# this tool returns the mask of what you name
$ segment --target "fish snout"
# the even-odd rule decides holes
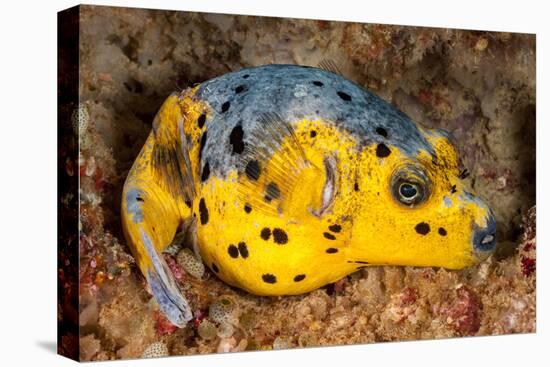
[[[472,244],[473,246],[473,250],[477,258],[482,261],[489,257],[496,249],[496,221],[494,216],[491,212],[486,219],[486,227],[477,227],[474,231]]]

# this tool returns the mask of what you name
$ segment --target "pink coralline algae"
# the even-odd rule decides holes
[[[413,288],[409,287],[406,287],[400,295],[400,298],[401,306],[408,306],[412,304],[417,300],[418,294],[417,290]]]
[[[200,309],[196,311],[194,316],[195,316],[193,320],[193,326],[196,328],[198,328],[204,319],[206,318],[207,314],[204,310],[200,310]]]
[[[536,268],[536,260],[531,258],[524,257],[523,256],[521,260],[522,266],[522,271],[525,276],[530,276],[535,272]]]
[[[415,315],[418,309],[418,305],[415,304],[418,298],[418,293],[417,289],[410,287],[405,287],[401,292],[393,294],[389,303],[385,311],[387,318],[395,323],[402,323],[407,320],[409,322],[415,323],[416,319]]]
[[[183,272],[181,268],[173,257],[167,254],[164,254],[165,261],[172,272],[172,273],[177,280],[181,280],[183,276]]]
[[[173,333],[178,329],[177,326],[173,325],[161,312],[157,310],[158,311],[154,311],[155,326],[157,331],[157,336],[169,335]]]
[[[524,230],[523,240],[519,250],[520,254],[522,274],[527,277],[531,276],[536,270],[536,259],[535,255],[536,245],[536,214],[535,207],[532,207],[524,217],[524,222],[522,226]]]
[[[457,290],[457,298],[449,305],[440,310],[443,315],[446,316],[446,322],[453,327],[455,331],[462,335],[474,335],[479,330],[481,323],[481,317],[483,306],[479,297],[474,291],[467,287],[462,285]]]

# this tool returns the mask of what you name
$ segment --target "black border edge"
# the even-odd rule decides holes
[[[71,116],[78,107],[79,99],[79,57],[80,5],[57,12],[57,46],[58,58],[57,73],[58,123],[57,129],[58,141],[57,193],[58,197],[57,224],[58,235],[57,256],[57,353],[68,358],[79,361],[79,303],[78,299],[79,281],[78,267],[79,253],[79,204],[78,190],[79,180],[78,157],[79,148],[78,141],[78,135],[74,131]]]

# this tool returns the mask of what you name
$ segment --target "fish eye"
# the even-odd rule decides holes
[[[394,198],[400,203],[409,207],[413,207],[423,202],[427,199],[429,192],[429,183],[428,179],[424,173],[423,170],[415,166],[407,166],[396,171],[391,180],[390,189]]]

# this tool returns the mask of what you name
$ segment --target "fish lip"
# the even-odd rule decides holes
[[[472,244],[475,256],[481,261],[484,260],[496,251],[496,221],[494,216],[491,212],[486,218],[486,225],[483,229],[474,224],[474,231],[472,239]]]

